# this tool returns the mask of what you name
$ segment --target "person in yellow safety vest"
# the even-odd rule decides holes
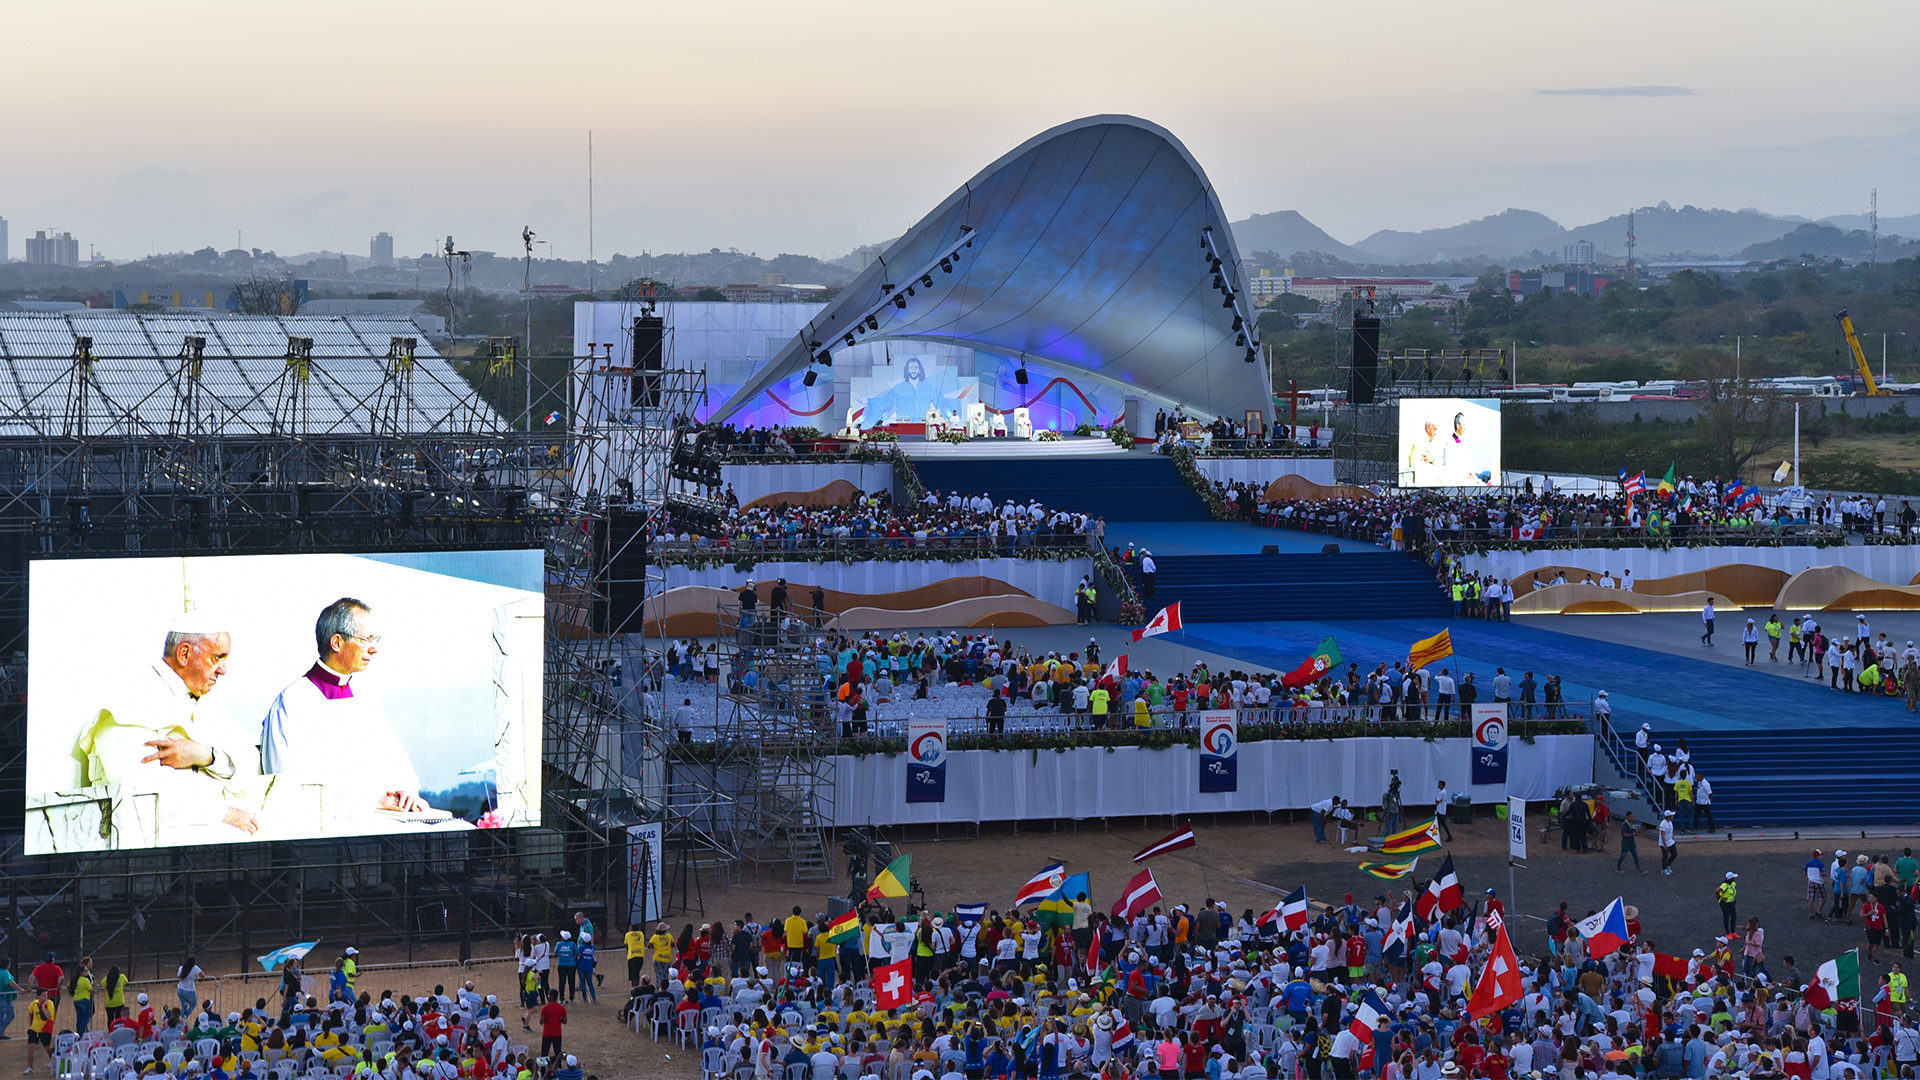
[[[1894,963],[1888,972],[1889,986],[1889,1001],[1897,1018],[1905,1013],[1908,996],[1909,980],[1901,969],[1899,963]]]
[[[1453,614],[1456,618],[1461,617],[1464,594],[1464,583],[1457,579],[1452,583],[1451,596],[1454,608]]]
[[[1734,934],[1738,927],[1736,911],[1737,882],[1738,874],[1729,870],[1716,890],[1716,896],[1723,918],[1724,934]]]
[[[348,1001],[354,1000],[354,990],[358,969],[357,963],[358,949],[350,946],[345,951],[341,966],[343,971],[348,991]]]

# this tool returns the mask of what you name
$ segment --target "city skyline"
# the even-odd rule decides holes
[[[1920,9],[1884,2],[1849,6],[1850,33],[1808,34],[1806,6],[1764,1],[1733,9],[1632,2],[1591,10],[1385,9],[1362,19],[1330,7],[1232,5],[1194,20],[1142,3],[979,4],[937,12],[858,3],[810,10],[750,2],[722,13],[563,3],[528,12],[499,2],[379,6],[357,0],[299,13],[217,0],[192,5],[202,18],[100,0],[15,13],[21,40],[64,40],[85,24],[74,55],[89,77],[57,82],[58,54],[41,51],[0,70],[0,91],[41,105],[16,117],[13,138],[35,151],[0,181],[0,211],[16,237],[67,232],[113,261],[205,246],[364,253],[373,234],[390,232],[398,259],[435,249],[449,233],[461,247],[518,256],[523,224],[539,234],[538,257],[587,259],[587,135],[594,139],[594,255],[722,249],[831,257],[892,237],[981,168],[1034,134],[1080,115],[1127,112],[1168,127],[1209,173],[1230,218],[1295,209],[1347,244],[1383,228],[1417,231],[1526,207],[1571,226],[1658,201],[1809,217],[1863,213],[1875,187],[1883,217],[1920,212],[1920,82],[1897,51],[1920,25]],[[213,40],[218,63],[181,64]]]

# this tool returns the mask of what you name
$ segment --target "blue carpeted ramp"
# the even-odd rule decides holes
[[[1425,563],[1406,554],[1377,551],[1326,554],[1156,556],[1157,587],[1149,608],[1181,602],[1183,621],[1209,623],[1301,619],[1326,620],[1364,619],[1447,618],[1452,607]]]

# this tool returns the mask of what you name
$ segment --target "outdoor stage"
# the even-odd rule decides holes
[[[911,435],[901,437],[897,444],[904,455],[912,459],[983,459],[1030,458],[1041,460],[1082,457],[1103,457],[1123,455],[1131,452],[1104,436],[1080,436],[1068,434],[1056,441],[1037,441],[1007,437],[974,438],[962,443],[952,443]]]

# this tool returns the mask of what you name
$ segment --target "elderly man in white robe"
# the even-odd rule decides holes
[[[359,691],[355,679],[377,657],[381,640],[374,613],[364,602],[343,597],[323,609],[316,623],[317,662],[279,694],[268,710],[261,731],[261,770],[296,782],[322,785],[324,813],[329,817],[354,817],[376,811],[417,812],[429,809],[418,795],[419,782],[408,754],[373,696]]]
[[[226,672],[233,646],[230,633],[200,615],[177,617],[164,640],[163,655],[118,685],[88,719],[74,748],[85,785],[121,784],[127,796],[154,796],[157,842],[190,842],[183,832],[207,827],[235,839],[257,832],[259,824],[238,788],[256,771],[257,755],[251,742],[243,738],[219,741],[213,733],[217,719],[202,714],[202,702]]]

